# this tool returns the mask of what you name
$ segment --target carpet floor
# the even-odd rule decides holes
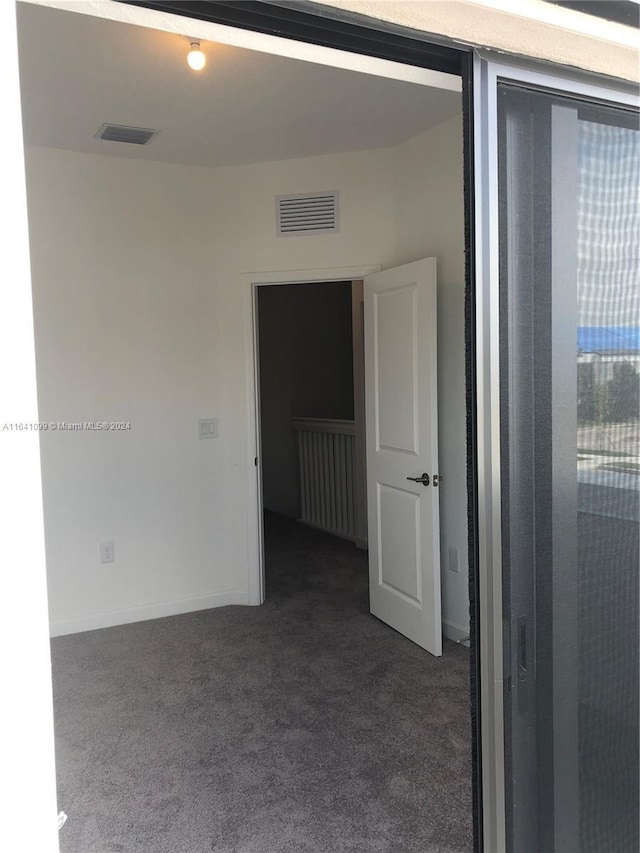
[[[447,641],[441,659],[432,657],[369,614],[366,555],[350,544],[275,516],[266,526],[267,602],[261,607],[232,606],[57,638],[52,641],[59,808],[69,815],[60,833],[61,853],[426,853],[465,853],[472,850],[468,650]]]

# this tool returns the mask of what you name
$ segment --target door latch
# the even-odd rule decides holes
[[[425,487],[429,485],[430,481],[429,475],[427,473],[423,473],[420,477],[408,477],[405,479],[419,483],[422,483]]]
[[[442,482],[443,481],[443,477],[441,475],[435,474],[432,479],[432,484],[434,487],[438,487]]]

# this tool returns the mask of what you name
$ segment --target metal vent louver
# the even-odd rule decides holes
[[[277,197],[277,231],[279,235],[325,233],[338,231],[338,192],[323,192],[317,193],[282,196]]]
[[[138,145],[145,145],[159,132],[156,130],[131,126],[127,126],[105,123],[101,127],[95,135],[96,138],[107,141],[119,142]]]

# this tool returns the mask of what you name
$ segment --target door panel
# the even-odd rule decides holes
[[[409,453],[417,454],[416,394],[417,388],[417,335],[415,325],[417,321],[417,284],[373,294],[375,341],[375,366],[378,403],[376,410],[377,447]]]
[[[396,595],[417,605],[421,604],[420,549],[420,497],[402,490],[385,485],[378,484],[379,564],[379,585]],[[402,553],[402,559],[397,558]]]
[[[367,421],[367,475],[369,530],[370,606],[373,614],[434,655],[442,652],[440,583],[438,487],[433,486],[433,476],[437,472],[436,259],[427,259],[365,278],[365,378]],[[429,485],[409,480],[425,473],[429,478]]]

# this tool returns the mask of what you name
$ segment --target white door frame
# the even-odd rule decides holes
[[[35,355],[22,120],[18,68],[15,3],[1,3],[0,8],[0,54],[3,64],[0,88],[8,133],[3,141],[4,184],[0,204],[3,213],[4,235],[0,289],[0,423],[20,424],[24,430],[0,429],[0,564],[0,683],[3,695],[2,724],[0,735],[0,798],[3,804],[0,825],[0,848],[17,852],[32,850],[50,853],[58,852],[57,805],[51,667],[38,420]]]
[[[289,284],[291,285],[356,280],[381,270],[381,264],[368,265],[246,273],[242,275],[246,301],[245,308],[246,325],[247,403],[248,469],[247,492],[248,511],[247,515],[248,605],[261,605],[265,599],[265,584],[262,477],[261,468],[261,435],[259,385],[259,356],[257,310],[257,288],[264,286]],[[256,466],[251,464],[252,459],[258,459]]]

